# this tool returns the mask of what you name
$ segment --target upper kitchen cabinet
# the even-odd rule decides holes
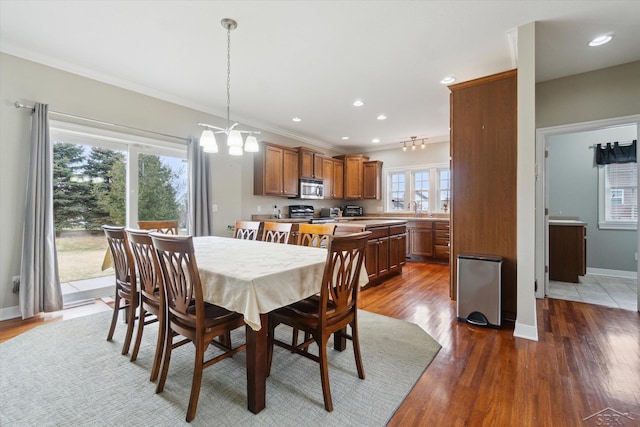
[[[299,177],[301,178],[324,179],[323,168],[324,154],[304,147],[298,147],[299,161]]]
[[[382,161],[367,161],[363,163],[363,199],[373,199],[380,200],[382,191],[381,187],[382,177]]]
[[[503,257],[502,274],[502,315],[504,320],[514,321],[516,313],[517,268],[516,236],[517,152],[517,69],[449,86],[451,105],[451,136],[450,141],[452,189],[450,227],[451,251],[451,295],[456,300],[457,269],[456,262],[458,254],[473,254],[494,255]]]
[[[298,195],[299,163],[299,159],[298,150],[281,146],[267,142],[263,142],[258,153],[254,154],[254,195],[266,195],[294,197]]]
[[[344,195],[343,187],[344,175],[344,164],[342,160],[325,157],[323,160],[324,192],[324,199],[343,199]]]
[[[344,199],[349,200],[358,200],[364,198],[363,179],[363,175],[364,163],[369,160],[369,157],[361,155],[343,155],[334,157],[344,162]]]

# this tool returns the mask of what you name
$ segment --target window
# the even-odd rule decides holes
[[[387,170],[386,174],[387,190],[385,196],[387,212],[411,213],[416,208],[418,212],[441,213],[447,212],[450,199],[450,173],[448,167],[441,165],[421,166],[410,168],[396,168]]]
[[[390,173],[389,176],[390,189],[389,194],[390,205],[388,211],[403,211],[405,208],[404,202],[405,196],[405,176],[404,172],[400,173]]]
[[[51,121],[51,137],[53,144],[54,219],[56,230],[60,280],[66,282],[88,279],[114,274],[111,269],[103,270],[107,246],[101,226],[105,224],[137,226],[137,220],[178,219],[180,228],[186,228],[187,216],[187,179],[186,146],[87,127]]]
[[[598,166],[599,180],[599,227],[603,229],[637,229],[638,214],[637,169],[637,163],[614,163],[605,165]]]
[[[450,204],[451,189],[450,170],[448,169],[438,169],[439,185],[439,190],[438,211],[443,212],[448,212]]]

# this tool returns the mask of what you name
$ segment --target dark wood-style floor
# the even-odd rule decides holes
[[[509,328],[498,330],[473,326],[456,321],[455,304],[448,296],[449,270],[447,266],[416,263],[408,263],[403,273],[377,286],[364,289],[361,294],[361,308],[418,324],[442,345],[442,349],[390,421],[389,426],[427,425],[432,426],[577,426],[615,425],[640,426],[640,313],[554,299],[537,300],[539,342],[513,337],[513,330]],[[43,323],[65,319],[61,313],[36,321],[11,320],[0,322],[0,342]],[[65,317],[82,315],[91,311],[91,307],[72,314]],[[106,305],[99,303],[93,310],[110,309]]]

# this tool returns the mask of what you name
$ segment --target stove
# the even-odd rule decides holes
[[[289,205],[289,217],[293,219],[307,219],[313,224],[331,223],[335,221],[334,217],[314,217],[314,207],[310,205]]]

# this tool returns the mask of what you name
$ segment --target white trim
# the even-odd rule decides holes
[[[516,320],[513,337],[522,338],[534,341],[538,341],[538,337],[537,326],[533,326],[520,323]]]
[[[638,273],[633,271],[617,270],[606,269],[596,268],[587,268],[587,274],[596,275],[616,277],[624,278],[637,279],[638,277]]]
[[[19,306],[14,306],[12,307],[0,308],[0,321],[2,321],[21,317],[21,313],[20,308]]]

